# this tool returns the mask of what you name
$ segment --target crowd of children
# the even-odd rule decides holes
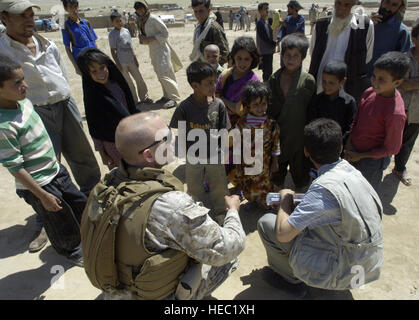
[[[372,86],[365,91],[358,107],[354,98],[344,91],[347,69],[345,63],[332,61],[325,66],[322,76],[323,92],[316,95],[316,82],[313,76],[303,70],[302,65],[309,47],[308,39],[301,33],[292,33],[281,40],[282,66],[263,84],[253,70],[259,65],[260,57],[254,40],[250,37],[240,37],[235,40],[230,53],[232,66],[225,69],[219,64],[220,50],[214,43],[204,49],[203,61],[193,62],[186,70],[188,81],[194,92],[176,107],[169,127],[179,129],[184,121],[187,135],[192,129],[203,129],[208,139],[207,155],[196,155],[193,141],[187,141],[186,181],[188,192],[212,210],[214,218],[221,224],[224,219],[224,195],[229,194],[228,183],[231,182],[245,199],[266,209],[266,193],[282,189],[289,168],[296,191],[304,191],[309,185],[311,164],[305,154],[303,134],[305,124],[319,118],[331,118],[341,126],[345,144],[341,155],[359,169],[377,191],[384,172],[390,161],[390,156],[398,154],[394,171],[406,186],[411,183],[405,166],[418,133],[418,78],[419,52],[415,48],[419,45],[418,24],[411,30],[415,46],[408,55],[397,52],[386,53],[375,62]],[[108,36],[114,62],[96,47],[97,36],[88,22],[77,15],[78,1],[62,0],[69,17],[62,32],[64,45],[77,74],[82,75],[84,102],[88,129],[103,162],[110,169],[119,165],[120,157],[114,143],[115,130],[121,119],[139,111],[136,101],[150,103],[147,87],[139,71],[139,64],[131,45],[131,34],[123,28],[120,15],[114,12],[111,17],[114,28]],[[18,192],[41,216],[47,212],[66,211],[77,226],[86,199],[72,183],[64,167],[56,161],[49,137],[29,100],[25,99],[26,86],[21,67],[9,59],[0,57],[0,161],[16,179]],[[212,129],[238,129],[243,136],[245,129],[249,129],[254,140],[256,129],[263,131],[263,168],[259,174],[252,176],[244,174],[247,165],[242,158],[240,164],[232,164],[233,153],[230,149],[228,167],[219,161],[215,165],[210,159],[210,139],[220,139],[212,134]],[[55,249],[80,264],[79,238],[73,234],[70,246],[63,248],[63,243],[53,242]],[[51,226],[45,226],[51,241],[55,232]],[[136,94],[130,75],[134,78],[138,89]],[[402,84],[410,66],[409,80]],[[218,145],[217,160],[221,159],[221,149]],[[403,99],[397,88],[403,89]],[[255,140],[250,151],[255,152]]]

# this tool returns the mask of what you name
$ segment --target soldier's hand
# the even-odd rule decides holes
[[[239,211],[240,207],[240,197],[237,195],[233,195],[231,196],[225,196],[225,200],[227,211],[230,209],[234,209],[238,211]]]

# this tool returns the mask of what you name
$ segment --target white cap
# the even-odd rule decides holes
[[[0,12],[4,12],[3,11],[14,14],[20,14],[27,10],[29,8],[34,7],[40,10],[40,7],[34,4],[27,0],[14,1],[10,0],[0,0]]]

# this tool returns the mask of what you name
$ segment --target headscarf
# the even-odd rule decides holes
[[[140,30],[143,35],[146,36],[147,36],[145,30],[145,25],[147,21],[150,16],[150,11],[146,3],[138,1],[134,4],[134,8],[137,9],[139,5],[143,6],[146,10],[146,11],[141,17],[136,11],[135,13],[137,18],[137,22]]]

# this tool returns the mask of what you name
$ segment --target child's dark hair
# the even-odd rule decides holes
[[[90,48],[86,48],[79,53],[77,60],[77,64],[80,70],[83,75],[90,75],[89,65],[94,62],[101,65],[105,64],[109,67],[111,65],[112,61],[109,56],[99,50],[95,48],[94,49]]]
[[[258,6],[258,11],[260,12],[265,6],[269,6],[269,3],[267,2],[261,2],[263,3],[259,3]]]
[[[14,71],[21,68],[21,65],[8,57],[4,56],[5,55],[0,55],[0,87],[4,86],[3,85],[3,82],[11,79],[13,71]]]
[[[244,36],[242,36],[237,38],[234,42],[230,55],[233,59],[233,63],[235,63],[234,58],[238,51],[243,50],[248,51],[250,54],[252,58],[252,63],[250,67],[250,69],[252,69],[256,68],[259,64],[260,55],[259,54],[254,40],[250,37]]]
[[[297,32],[289,35],[288,35],[282,39],[281,44],[281,55],[282,57],[285,53],[287,49],[297,48],[301,54],[302,60],[304,60],[307,54],[307,53],[309,46],[309,42],[306,36],[302,33]]]
[[[335,162],[338,160],[341,153],[342,143],[342,133],[340,125],[334,120],[324,118],[320,118],[313,121],[304,127],[304,146],[309,153],[312,160],[319,164],[330,164]]]
[[[201,83],[202,80],[211,76],[217,75],[216,70],[216,69],[212,67],[209,63],[201,61],[195,61],[190,64],[186,70],[188,82],[191,86],[193,82]]]
[[[78,0],[61,0],[63,4],[64,8],[67,8],[68,5],[77,5],[79,4]]]
[[[111,22],[112,22],[116,19],[121,17],[121,14],[117,12],[112,12],[112,15],[111,13],[110,18]]]
[[[391,51],[382,55],[374,64],[374,68],[385,70],[389,72],[393,78],[393,80],[399,80],[404,78],[409,69],[410,62],[408,56],[403,53],[396,51]]]
[[[243,90],[241,97],[241,101],[244,107],[248,108],[249,107],[250,107],[251,102],[259,98],[262,100],[269,95],[269,90],[267,84],[257,81],[251,81]]]
[[[211,2],[210,0],[192,0],[191,3],[192,8],[196,7],[202,4],[204,4],[204,5],[208,10],[209,6],[210,8]]]
[[[418,23],[412,27],[411,36],[414,38],[418,39],[419,35],[419,23]]]
[[[325,73],[336,76],[340,82],[341,81],[346,77],[347,71],[347,66],[345,62],[339,61],[330,61],[330,62],[326,64],[325,68],[323,69],[323,73]]]

